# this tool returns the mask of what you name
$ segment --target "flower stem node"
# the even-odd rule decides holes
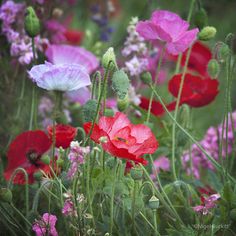
[[[236,208],[235,208],[231,210],[230,213],[230,218],[234,221],[236,221]]]
[[[114,70],[118,69],[117,68],[116,57],[114,52],[114,48],[112,47],[110,47],[105,53],[102,58],[102,66],[106,69],[108,69],[109,66],[109,69]]]
[[[39,34],[40,32],[40,23],[38,18],[33,8],[34,7],[29,6],[28,8],[27,6],[25,20],[24,24],[26,33],[32,38],[33,38]]]
[[[42,160],[40,161],[47,165],[51,164],[50,163],[50,157],[47,155],[43,155],[40,160]]]
[[[217,78],[220,72],[220,67],[218,61],[215,59],[211,59],[208,64],[207,67],[208,74],[213,78]]]
[[[209,26],[204,27],[199,33],[198,36],[199,40],[206,41],[207,41],[215,37],[217,31],[215,27]]]
[[[218,53],[218,57],[221,62],[223,62],[227,59],[230,54],[230,49],[228,45],[224,43],[222,43],[219,49]]]
[[[38,171],[33,174],[35,175],[33,175],[35,180],[40,181],[42,180],[43,174],[41,171]]]
[[[200,29],[201,29],[207,25],[208,23],[208,18],[207,13],[204,8],[201,8],[201,9],[197,11],[194,17],[194,24]]]
[[[12,193],[10,189],[6,188],[1,188],[0,191],[0,201],[3,202],[11,203],[12,201]]]
[[[136,181],[139,180],[141,180],[143,176],[143,170],[141,168],[135,167],[136,168],[132,168],[130,172],[132,179]]]
[[[84,105],[82,109],[83,113],[83,116],[84,122],[88,122],[93,121],[94,117],[96,116],[96,112],[97,106],[98,104],[96,100],[90,100],[88,101],[84,104]]]
[[[141,74],[141,79],[143,83],[148,85],[152,84],[152,77],[150,73],[151,72],[146,71]]]
[[[130,82],[128,77],[126,73],[122,70],[118,70],[113,74],[112,81],[112,88],[115,92],[117,95],[119,99],[124,99],[128,93],[129,88],[130,86]]]
[[[155,196],[153,195],[150,199],[148,204],[149,208],[153,209],[154,210],[159,208],[159,199]]]
[[[128,95],[123,99],[119,99],[118,97],[117,104],[118,110],[122,112],[126,110],[128,108],[129,104],[129,102]]]

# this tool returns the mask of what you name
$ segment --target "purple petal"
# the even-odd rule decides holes
[[[155,24],[154,24],[150,21],[141,21],[137,23],[136,30],[144,39],[148,40],[152,40],[159,39],[159,33],[157,28]]]
[[[159,24],[159,21],[164,20],[173,21],[177,21],[182,19],[176,14],[165,10],[157,10],[152,13],[151,19],[154,23]]]

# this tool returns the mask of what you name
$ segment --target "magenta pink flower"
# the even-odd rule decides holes
[[[41,219],[40,220],[36,220],[33,225],[32,229],[36,234],[36,236],[43,236],[47,235],[54,236],[58,236],[58,235],[57,231],[55,227],[57,219],[57,217],[48,213],[44,213]]]
[[[216,202],[219,198],[220,200],[220,194],[213,194],[208,197],[207,198],[203,196],[201,196],[201,200],[202,204],[197,206],[193,207],[193,209],[195,212],[199,212],[203,214],[203,215],[207,215],[209,213],[209,209],[211,209],[215,207],[216,205],[215,201]]]
[[[159,158],[154,161],[153,166],[153,173],[151,174],[151,178],[154,179],[156,178],[156,175],[161,171],[159,170],[168,171],[170,170],[170,162],[168,158],[164,156],[160,156]]]
[[[166,42],[166,46],[167,52],[173,55],[176,55],[183,52],[190,47],[192,43],[196,40],[199,30],[196,28],[188,31],[189,26],[188,22],[182,19],[176,14],[168,11],[162,10],[157,10],[152,13],[151,19],[146,21],[140,21],[137,25],[136,30],[144,39],[149,40],[160,40]]]

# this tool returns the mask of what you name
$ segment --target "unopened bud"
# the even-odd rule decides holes
[[[38,171],[33,174],[35,180],[37,181],[41,181],[42,177],[43,177],[43,173],[40,171]]]
[[[40,159],[40,161],[47,165],[51,164],[50,163],[50,157],[47,155],[43,155]]]
[[[121,112],[125,111],[128,107],[129,106],[129,102],[128,95],[123,99],[118,99],[117,102],[117,106],[119,111]]]
[[[207,41],[215,37],[216,33],[217,32],[215,27],[209,26],[204,27],[199,33],[198,36],[199,40],[206,41]]]
[[[0,201],[10,203],[12,202],[12,193],[10,189],[6,188],[1,188],[0,191]]]
[[[143,170],[141,168],[135,167],[131,169],[130,173],[132,178],[136,181],[137,180],[141,180],[143,176]]]
[[[38,18],[33,8],[33,7],[29,6],[31,7],[27,7],[26,11],[25,22],[24,20],[25,29],[26,33],[32,38],[38,35],[40,31],[40,23]]]
[[[159,199],[157,197],[153,195],[149,201],[148,205],[149,207],[150,208],[154,210],[154,209],[158,209],[159,207]]]
[[[220,67],[218,61],[215,59],[211,59],[208,64],[207,67],[208,75],[209,73],[210,77],[215,78],[217,78],[220,72]]]
[[[151,76],[150,72],[146,72],[148,71],[144,72],[141,74],[141,80],[142,80],[144,84],[150,85],[152,82],[152,74]]]
[[[117,68],[116,57],[114,52],[114,48],[112,47],[110,47],[105,53],[102,58],[102,64],[105,69],[108,69],[108,67],[112,70],[116,70]]]
[[[64,163],[64,160],[61,158],[59,158],[56,162],[57,166],[59,167],[63,167]]]
[[[59,8],[54,8],[52,14],[53,17],[58,18],[62,16],[63,14],[63,10]]]
[[[108,139],[106,136],[103,136],[99,138],[99,142],[102,143],[107,143]]]
[[[110,117],[114,116],[114,111],[111,109],[105,109],[104,116],[106,116]]]
[[[218,56],[219,60],[223,62],[227,59],[230,54],[230,49],[228,45],[224,43],[222,43],[220,47],[218,52]]]
[[[98,104],[96,100],[90,100],[88,101],[84,104],[82,109],[83,113],[83,118],[85,122],[89,122],[93,121],[96,115],[96,111],[97,107]]]

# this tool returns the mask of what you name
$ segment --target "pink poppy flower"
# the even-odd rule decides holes
[[[196,40],[199,30],[196,28],[188,31],[189,26],[188,22],[182,19],[176,14],[168,11],[162,10],[157,10],[152,13],[151,19],[146,21],[141,21],[136,25],[136,30],[144,39],[152,41],[155,40],[160,40],[166,42],[166,46],[167,52],[172,55],[176,55],[183,52],[190,47],[192,43]]]

